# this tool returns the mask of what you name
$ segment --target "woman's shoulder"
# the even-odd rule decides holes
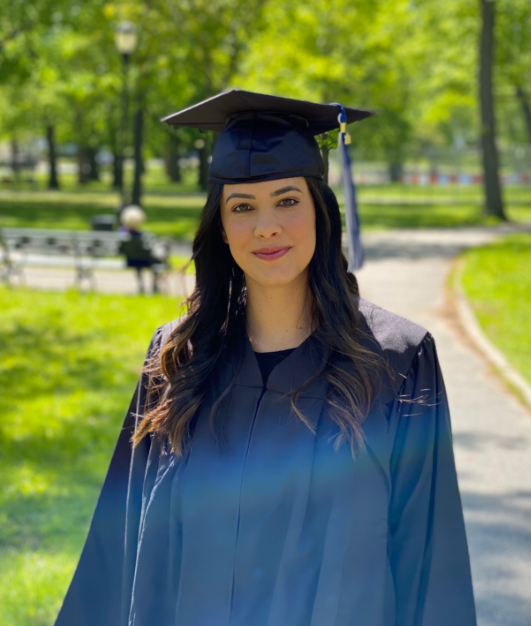
[[[177,319],[169,322],[161,326],[157,331],[160,335],[160,342],[161,346],[165,345],[170,338],[176,328],[183,322],[186,317],[186,314]]]
[[[186,316],[183,316],[179,318],[162,325],[156,329],[151,339],[148,349],[148,355],[153,355],[159,351],[169,340],[176,328],[182,323]]]
[[[386,359],[394,373],[399,375],[398,380],[407,374],[417,354],[422,353],[422,346],[429,342],[433,342],[433,338],[427,329],[405,318],[358,297],[355,303],[360,316],[361,323],[370,344],[385,355]]]
[[[371,333],[383,349],[391,349],[400,352],[406,352],[409,348],[418,346],[428,334],[428,330],[416,323],[367,301],[361,298],[357,299],[357,307],[362,319],[366,324]]]

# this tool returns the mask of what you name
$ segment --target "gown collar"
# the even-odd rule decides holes
[[[284,394],[289,394],[300,386],[320,369],[324,356],[324,350],[312,334],[274,368],[269,377],[266,386],[266,390]],[[262,376],[256,356],[246,332],[245,333],[245,350],[242,364],[234,384],[239,386],[263,388]],[[302,392],[302,397],[317,397],[322,398],[326,389],[326,381],[320,377],[310,385]]]

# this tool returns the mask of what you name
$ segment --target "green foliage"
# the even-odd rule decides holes
[[[338,129],[330,132],[322,133],[316,137],[317,142],[320,148],[328,151],[337,148],[339,133]]]
[[[239,74],[232,82],[250,89],[327,102],[338,101],[345,105],[369,108],[379,113],[379,117],[363,123],[352,131],[354,143],[377,149],[390,159],[405,148],[411,132],[407,113],[409,77],[401,56],[400,39],[410,20],[408,2],[401,0],[392,2],[384,0],[356,2],[331,2],[313,1],[303,4],[291,1],[270,0],[264,13],[264,29],[252,38],[249,52],[241,65]],[[389,117],[398,124],[399,132],[388,122]]]
[[[531,12],[528,0],[498,0],[498,44],[496,52],[497,60],[497,89],[498,97],[497,104],[499,112],[498,117],[501,133],[507,140],[518,144],[531,142],[531,127],[525,123],[525,118],[522,114],[524,100],[531,107],[531,91],[529,87],[531,79],[531,48],[529,34],[531,27]]]
[[[489,245],[467,252],[465,256],[465,265],[463,277],[463,286],[481,325],[486,334],[516,368],[531,382],[531,343],[530,322],[531,300],[531,233],[512,235]]]
[[[160,156],[168,152],[172,140],[159,118],[232,86],[327,102],[336,101],[373,110],[379,114],[351,129],[354,145],[363,148],[363,155],[400,165],[411,152],[427,154],[432,146],[476,144],[478,133],[477,98],[477,46],[479,31],[479,3],[475,0],[363,0],[359,2],[310,0],[304,4],[293,0],[155,0],[149,3],[139,0],[117,1],[91,0],[77,4],[39,0],[4,3],[0,40],[0,134],[11,137],[43,134],[43,125],[56,124],[59,141],[116,149],[121,112],[122,66],[112,38],[117,24],[125,18],[138,25],[139,44],[131,59],[131,111],[140,106],[145,109],[147,153]],[[497,0],[497,103],[502,137],[520,144],[526,130],[521,100],[515,96],[517,88],[529,102],[531,40],[527,35],[531,18],[528,0]],[[182,153],[191,150],[198,133],[184,130],[175,138]]]
[[[2,397],[0,425],[0,472],[2,476],[0,500],[0,623],[4,626],[48,626],[52,623],[71,577],[85,537],[96,500],[126,410],[139,374],[147,345],[156,327],[179,316],[177,302],[159,297],[118,297],[74,293],[52,294],[0,288],[0,343],[3,357],[0,366],[0,393]]]

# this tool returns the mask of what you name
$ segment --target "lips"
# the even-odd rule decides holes
[[[289,246],[274,246],[255,250],[253,252],[254,255],[262,260],[271,261],[278,259],[284,256],[292,248]]]

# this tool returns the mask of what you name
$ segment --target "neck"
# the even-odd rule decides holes
[[[288,285],[265,287],[254,282],[246,276],[247,292],[246,319],[248,335],[253,349],[258,352],[266,352],[275,351],[298,347],[313,331],[311,313],[313,301],[313,297],[308,287],[307,274]]]

